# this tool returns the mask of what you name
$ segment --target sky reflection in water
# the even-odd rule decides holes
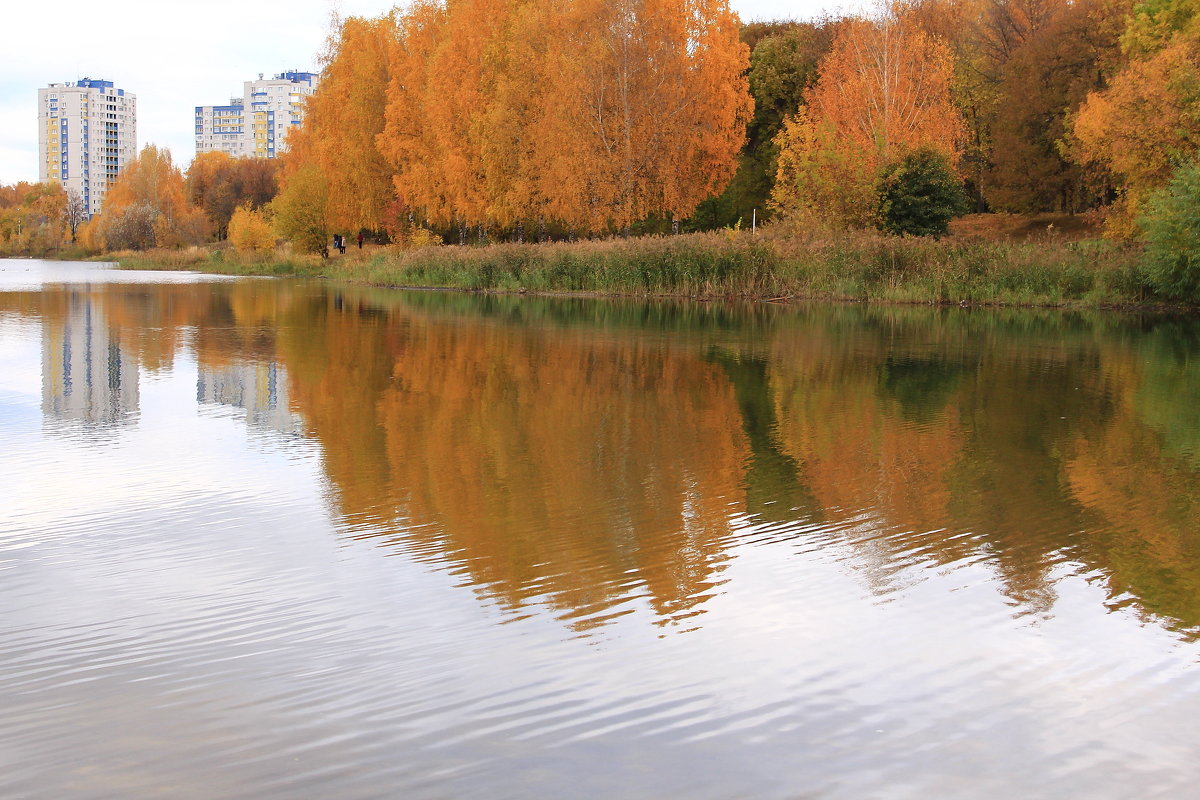
[[[1195,781],[1200,562],[1197,547],[1200,328],[1192,321],[1051,313],[844,307],[754,308],[392,292],[282,281],[203,281],[32,262],[0,262],[0,487],[8,512],[0,523],[0,795],[94,797],[529,797],[1013,797],[1177,796]]]

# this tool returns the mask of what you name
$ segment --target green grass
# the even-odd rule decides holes
[[[1095,307],[1157,304],[1144,279],[1141,248],[1096,240],[1073,242],[997,242],[957,239],[896,238],[872,232],[803,231],[775,225],[756,233],[728,232],[543,244],[496,244],[483,247],[377,248],[322,260],[316,256],[292,256],[283,251],[251,258],[229,249],[192,248],[187,250],[108,256],[129,268],[186,268],[227,274],[321,276],[380,286],[448,288],[475,291],[560,293],[570,292],[705,298],[814,299],[882,302]]]

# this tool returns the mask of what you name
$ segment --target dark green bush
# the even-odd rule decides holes
[[[939,237],[948,233],[948,224],[951,219],[966,213],[969,208],[968,199],[947,158],[939,152],[930,148],[920,148],[883,170],[879,185],[881,228],[886,232],[898,235],[931,236]]]

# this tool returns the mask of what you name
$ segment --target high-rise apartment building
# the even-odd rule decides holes
[[[305,101],[316,89],[320,77],[315,73],[288,71],[265,80],[260,73],[259,79],[245,82],[243,97],[233,97],[228,105],[195,107],[195,141],[197,154],[214,151],[224,151],[236,157],[274,158],[286,151],[286,135],[295,126],[299,126],[303,119]]]
[[[40,181],[55,180],[82,199],[88,218],[100,212],[104,197],[120,171],[136,154],[136,98],[108,81],[85,78],[74,82],[54,83],[38,90]]]

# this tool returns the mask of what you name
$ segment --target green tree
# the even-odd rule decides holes
[[[885,169],[880,181],[880,217],[882,230],[898,235],[939,236],[947,234],[949,220],[969,211],[969,200],[947,157],[939,151],[926,147],[914,151],[898,162]]]
[[[1147,240],[1146,272],[1149,283],[1159,294],[1172,299],[1195,300],[1200,298],[1200,162],[1193,160],[1178,169],[1172,179],[1165,187],[1150,194],[1138,222]]]
[[[734,225],[740,220],[747,225],[755,211],[761,221],[769,216],[769,199],[777,170],[778,148],[775,141],[789,115],[795,114],[803,104],[803,93],[817,81],[819,63],[831,48],[840,19],[823,19],[814,22],[752,23],[743,27],[741,38],[753,47],[750,57],[749,86],[755,108],[737,170],[730,184],[720,195],[703,201],[690,221],[688,228],[701,230]]]
[[[1167,46],[1176,33],[1191,28],[1200,10],[1200,0],[1142,0],[1134,6],[1121,39],[1122,46],[1131,56],[1145,57]]]
[[[328,257],[328,238],[327,212],[329,183],[315,165],[306,165],[299,168],[287,181],[285,186],[271,205],[278,234],[289,241],[303,252],[318,253],[324,257]]]
[[[826,21],[822,24],[800,23],[764,38],[753,50],[750,58],[749,87],[755,102],[755,110],[748,132],[751,145],[756,147],[770,144],[781,129],[787,116],[796,112],[804,100],[804,92],[817,81],[819,63],[832,47],[836,24],[832,21]]]

